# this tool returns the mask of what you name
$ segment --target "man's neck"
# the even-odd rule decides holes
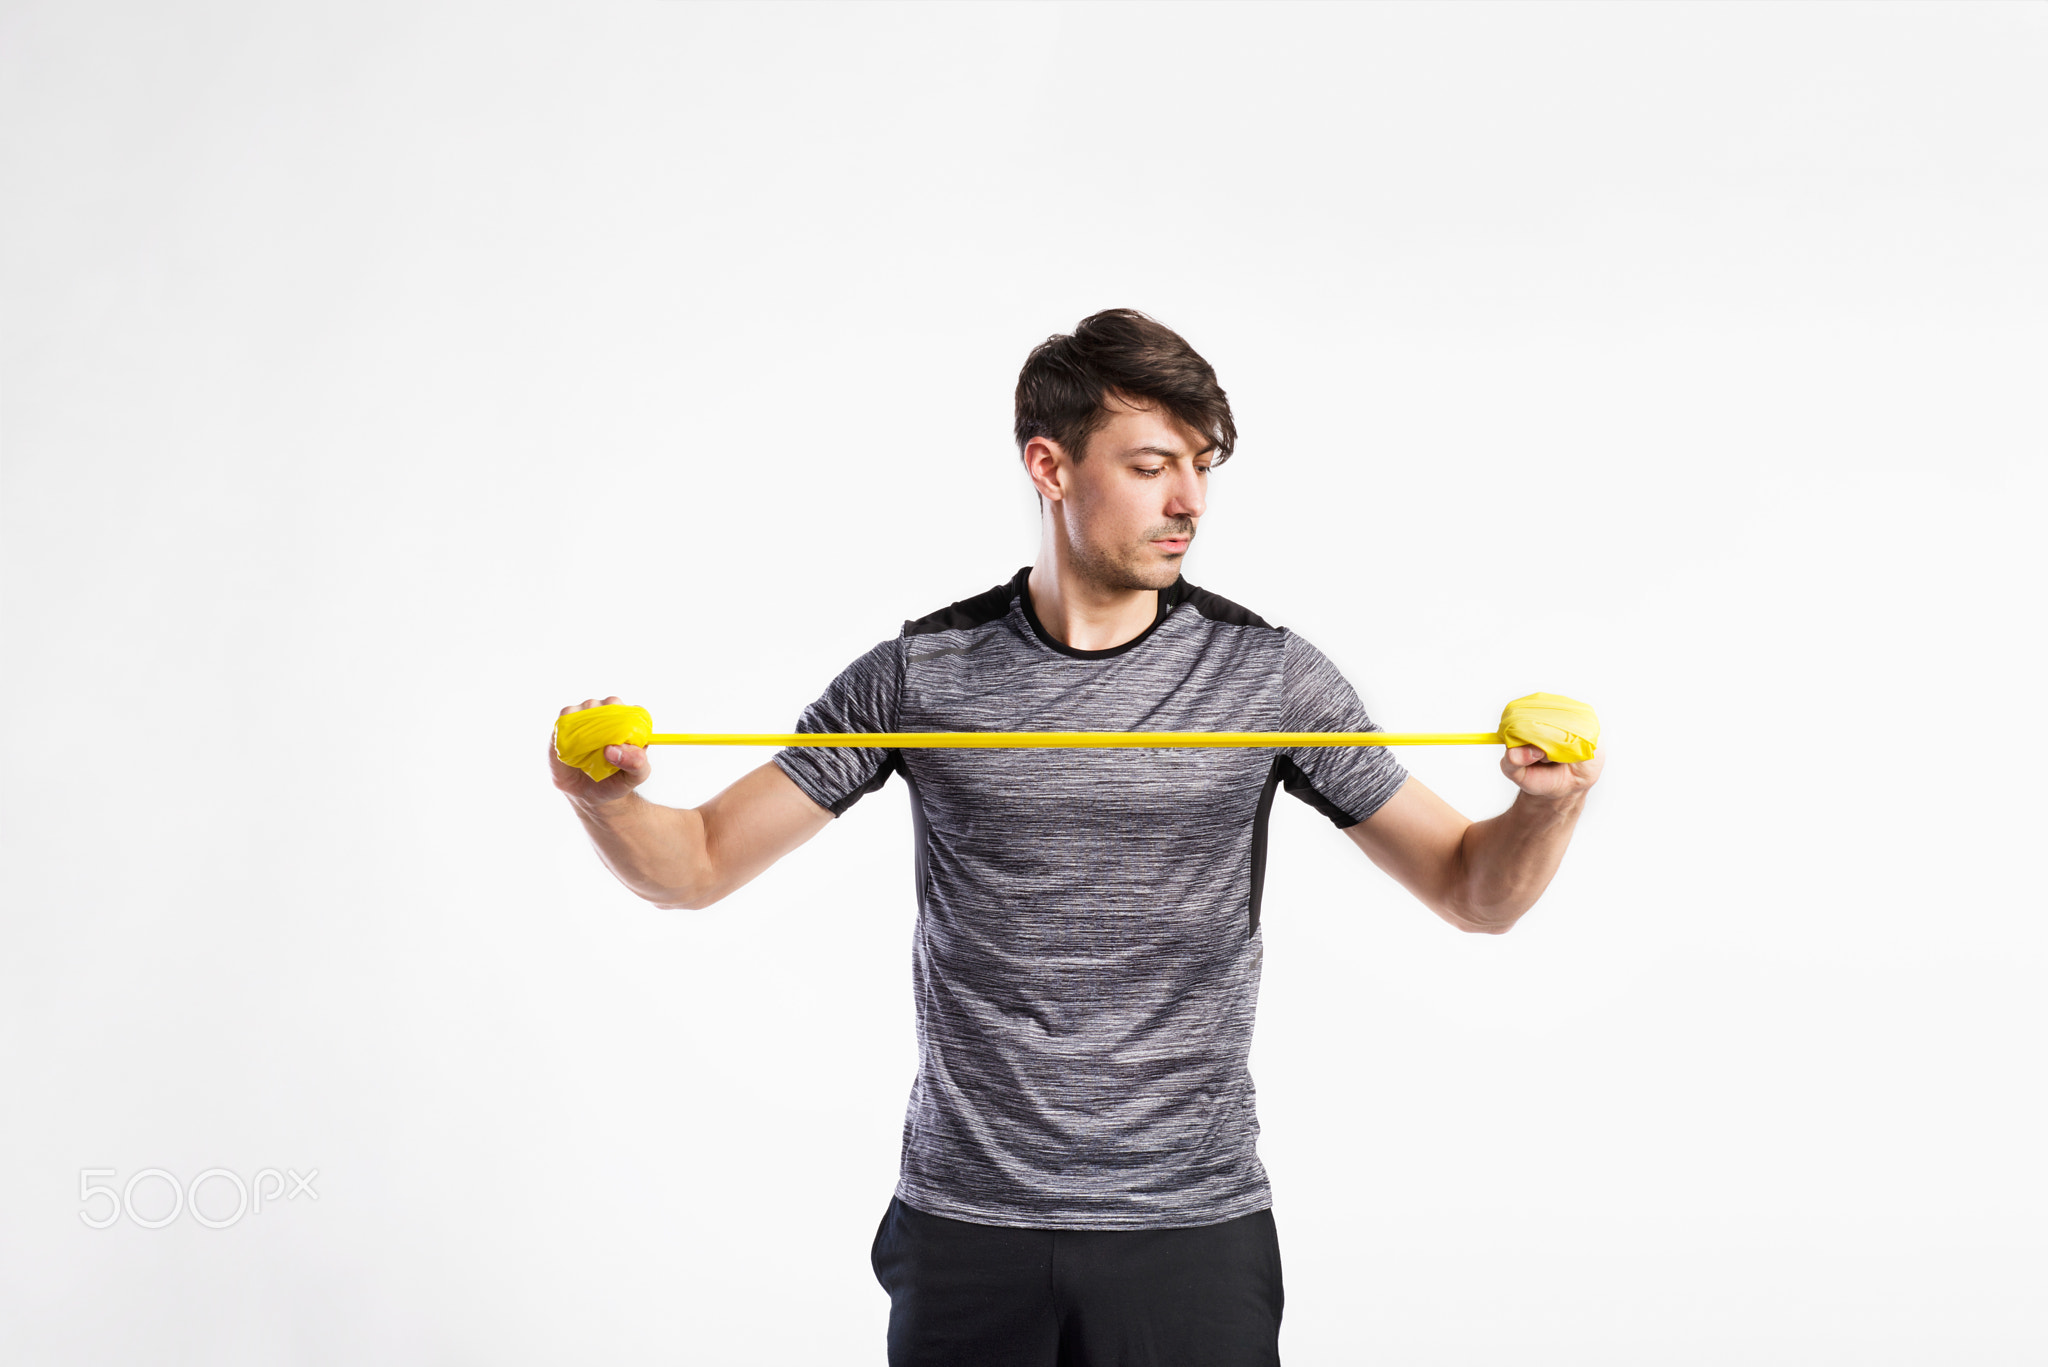
[[[1088,578],[1057,555],[1042,553],[1026,581],[1033,611],[1044,631],[1071,649],[1089,651],[1112,649],[1136,638],[1153,625],[1158,615],[1159,590],[1108,588]]]

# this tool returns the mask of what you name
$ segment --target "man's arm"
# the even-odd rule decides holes
[[[557,758],[551,734],[548,751],[554,785],[567,796],[606,865],[635,894],[663,908],[696,910],[706,908],[746,883],[819,832],[833,819],[832,813],[813,802],[773,761],[756,768],[697,809],[680,809],[650,803],[632,791],[652,773],[644,747],[608,746],[605,758],[621,770],[599,783]]]
[[[1601,754],[1575,764],[1552,763],[1534,746],[1510,747],[1502,762],[1503,771],[1522,790],[1509,810],[1483,821],[1471,822],[1412,776],[1370,818],[1344,831],[1372,861],[1448,922],[1466,931],[1503,934],[1538,900],[1558,868],[1589,790],[1605,762]]]

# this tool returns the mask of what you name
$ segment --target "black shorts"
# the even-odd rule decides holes
[[[878,1281],[892,1298],[887,1342],[889,1367],[1219,1367],[1276,1367],[1283,1294],[1276,1230],[1270,1209],[1208,1226],[1151,1230],[1063,1230],[990,1226],[933,1216],[892,1199],[874,1240],[871,1258]]]

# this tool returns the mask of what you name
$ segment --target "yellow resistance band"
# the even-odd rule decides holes
[[[925,733],[651,734],[645,744],[761,746],[977,749],[1074,748],[1274,748],[1415,745],[1503,744],[1499,733],[1273,732],[931,732]]]
[[[1409,745],[1535,745],[1553,762],[1577,762],[1591,757],[1598,743],[1598,722],[1589,706],[1563,696],[1538,693],[1513,701],[1504,712],[1501,731],[1483,733],[1305,732],[944,732],[906,733],[655,733],[645,708],[612,703],[559,716],[556,729],[556,753],[562,760],[600,782],[618,770],[603,758],[607,745],[654,745],[991,749],[1050,748],[1288,748]]]

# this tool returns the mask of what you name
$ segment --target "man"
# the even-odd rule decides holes
[[[650,773],[645,750],[628,744],[603,751],[620,772],[598,782],[549,753],[554,773],[610,869],[635,893],[663,907],[703,909],[747,882],[900,771],[914,802],[919,913],[913,968],[921,1062],[906,1120],[899,1187],[874,1241],[873,1267],[892,1300],[888,1357],[893,1366],[1138,1363],[1230,1367],[1276,1362],[1283,1285],[1247,1062],[1262,955],[1261,896],[1268,811],[1280,786],[1318,809],[1424,904],[1461,930],[1502,933],[1536,901],[1556,870],[1602,758],[1551,764],[1535,746],[1510,746],[1501,767],[1522,791],[1504,814],[1473,824],[1412,778],[1385,747],[1139,750],[787,749],[698,809],[656,807],[632,792]],[[1109,310],[1033,351],[1017,386],[1016,440],[1042,507],[1038,559],[1005,584],[914,621],[848,667],[800,719],[801,731],[1357,731],[1377,729],[1337,669],[1303,639],[1180,577],[1206,504],[1209,472],[1233,451],[1235,423],[1212,370],[1177,334],[1133,310]]]

